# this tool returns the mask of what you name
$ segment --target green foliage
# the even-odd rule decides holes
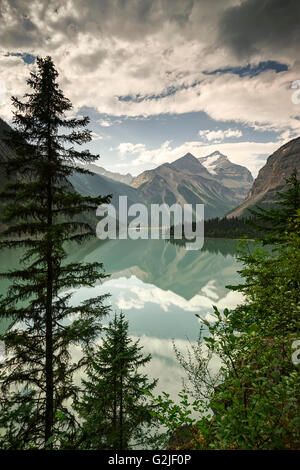
[[[299,185],[294,173],[287,183],[289,188],[280,198],[284,202],[277,214],[272,210],[261,215],[261,222],[274,222],[274,230],[269,230],[267,240],[273,240],[273,245],[267,249],[260,244],[253,249],[245,243],[238,256],[243,263],[241,273],[244,283],[230,288],[244,293],[244,302],[231,312],[227,308],[221,313],[214,307],[215,321],[211,323],[199,317],[203,325],[198,343],[187,358],[177,353],[179,361],[187,373],[191,389],[188,398],[179,411],[167,396],[160,403],[160,422],[170,430],[169,436],[174,435],[174,428],[170,422],[170,414],[176,409],[176,424],[180,429],[187,425],[191,430],[196,426],[200,432],[189,441],[190,449],[300,449],[300,383],[299,366],[292,361],[293,343],[299,336],[300,290],[300,212],[297,200]],[[193,406],[192,398],[196,400],[197,422],[191,422],[186,412],[187,407]],[[211,366],[214,357],[219,358],[220,366],[216,372]],[[186,448],[186,443],[181,443],[181,448]],[[208,418],[209,412],[213,412],[212,418]]]
[[[153,439],[151,428],[154,420],[152,414],[148,396],[155,386],[157,381],[149,381],[148,377],[138,370],[143,367],[152,359],[150,355],[144,356],[138,341],[133,342],[128,333],[128,323],[124,318],[124,314],[115,315],[113,321],[110,322],[102,343],[91,355],[87,371],[87,380],[83,381],[84,386],[83,395],[77,408],[82,422],[82,427],[77,446],[84,449],[126,449],[151,446]]]
[[[205,243],[207,243],[210,238],[239,239],[259,239],[263,238],[264,233],[263,229],[255,226],[255,218],[239,218],[235,217],[229,218],[224,217],[220,218],[216,217],[204,221],[204,225]],[[174,226],[171,226],[170,231],[170,243],[181,245],[186,245],[186,239],[174,239]],[[192,230],[196,231],[196,223],[192,222]],[[184,235],[184,227],[183,225],[182,230]]]

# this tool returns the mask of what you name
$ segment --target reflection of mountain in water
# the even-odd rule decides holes
[[[190,299],[199,292],[209,281],[214,280],[220,296],[225,296],[227,291],[225,286],[237,278],[237,270],[238,264],[234,256],[237,242],[233,240],[213,239],[207,239],[202,250],[187,250],[183,247],[171,244],[163,240],[111,240],[105,243],[95,240],[84,246],[82,250],[71,255],[77,261],[101,261],[109,274],[114,278],[134,275],[145,283],[152,284],[164,290],[170,290],[186,299]]]
[[[131,335],[140,339],[145,351],[152,354],[152,359],[145,372],[154,378],[159,377],[158,393],[165,391],[175,398],[181,387],[182,370],[175,359],[171,339],[175,339],[177,345],[184,353],[190,341],[195,341],[199,331],[199,324],[195,313],[208,320],[212,312],[212,305],[216,305],[221,310],[226,307],[233,308],[241,301],[240,296],[227,290],[224,286],[230,283],[236,283],[238,264],[234,256],[236,244],[235,240],[207,239],[201,251],[188,251],[184,247],[170,244],[164,240],[113,240],[102,242],[96,238],[80,247],[74,244],[69,246],[69,261],[100,261],[111,275],[110,279],[102,285],[91,288],[84,286],[73,291],[73,300],[76,305],[88,298],[107,293],[111,294],[110,301],[114,309],[123,310],[129,322]],[[21,250],[0,251],[0,271],[15,269],[22,254]],[[8,281],[0,278],[0,294],[4,295],[9,285]],[[10,323],[0,320],[0,333],[8,327]]]
[[[134,276],[147,286],[152,285],[164,291],[169,297],[175,294],[188,301],[194,298],[197,294],[204,295],[209,286],[213,285],[213,289],[219,299],[225,298],[229,291],[224,287],[228,284],[237,282],[238,276],[237,272],[238,264],[234,256],[237,242],[233,240],[215,239],[207,239],[202,250],[197,251],[187,250],[181,246],[171,244],[163,240],[113,240],[102,242],[95,238],[78,249],[75,245],[69,247],[69,261],[103,262],[106,271],[111,275],[110,279],[118,279],[122,277],[126,282],[123,288],[129,292],[132,280]],[[21,250],[6,250],[0,252],[0,260],[1,272],[17,268],[22,253]],[[0,278],[0,294],[5,295],[9,284],[8,280]],[[8,319],[0,321],[0,334],[12,322]],[[153,295],[158,295],[155,290],[154,288]]]

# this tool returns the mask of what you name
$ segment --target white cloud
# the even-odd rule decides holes
[[[207,130],[199,130],[198,135],[199,133],[199,136],[204,138],[204,140],[211,142],[220,142],[226,139],[227,138],[235,137],[236,138],[240,137],[243,135],[241,130],[235,129],[229,129],[231,128],[224,130],[219,130],[215,131],[206,129]]]
[[[113,123],[109,120],[101,119],[97,121],[98,124],[103,127],[110,127],[112,124]]]
[[[104,118],[106,119],[100,119],[95,121],[102,127],[110,127],[116,124],[118,124],[122,123],[122,120],[120,119],[115,119],[113,120],[109,118]]]
[[[103,105],[106,112],[118,115],[125,114],[131,116],[141,115],[146,116],[164,113],[183,113],[201,111],[205,111],[209,116],[218,121],[235,121],[255,126],[269,130],[285,130],[289,128],[299,131],[300,127],[298,117],[300,107],[292,103],[292,90],[289,86],[295,78],[300,75],[300,65],[292,70],[278,74],[273,71],[268,71],[254,77],[240,77],[234,74],[219,74],[203,78],[200,83],[192,87],[178,90],[175,94],[165,96],[159,99],[146,98],[141,102],[129,101],[120,101],[116,98],[105,101]],[[161,83],[157,85],[150,75],[147,80],[149,87],[152,80],[152,93],[165,90]],[[135,84],[135,90],[139,90],[141,95],[150,93],[140,88],[145,86],[145,80],[142,85]],[[126,94],[130,94],[128,89]]]
[[[91,136],[93,141],[102,140],[103,138],[104,137],[95,132],[91,132]]]
[[[123,156],[127,154],[138,154],[142,153],[146,151],[146,148],[144,144],[134,144],[127,142],[125,142],[118,145],[117,149],[122,157]]]

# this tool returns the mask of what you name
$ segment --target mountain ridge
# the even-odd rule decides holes
[[[143,202],[135,189],[130,186],[98,174],[94,173],[92,175],[79,173],[74,170],[73,174],[67,178],[74,190],[86,196],[95,196],[113,194],[112,203],[118,208],[117,200],[120,195],[126,195],[128,198],[128,203],[130,204],[138,202]],[[8,155],[13,155],[13,152],[7,144],[3,140],[5,132],[11,130],[11,128],[5,121],[0,118],[0,162]],[[0,164],[0,189],[7,180],[2,167]],[[85,165],[78,164],[79,167],[85,167]],[[97,165],[89,165],[89,167],[95,166]]]
[[[232,182],[237,168],[246,174],[245,179],[249,179],[250,172],[245,168],[231,163],[228,158],[215,151],[213,155],[217,163],[213,174],[203,165],[212,155],[205,157],[197,158],[189,152],[171,163],[165,163],[152,170],[147,170],[133,178],[129,173],[126,175],[110,172],[95,164],[87,165],[77,165],[92,171],[91,175],[74,171],[69,180],[75,190],[82,194],[93,196],[101,194],[113,194],[112,202],[118,209],[118,197],[126,195],[128,199],[128,204],[141,203],[148,205],[155,203],[165,203],[170,206],[175,203],[183,204],[205,204],[205,218],[222,216],[234,209],[244,198],[238,186],[241,176],[235,178],[235,186]],[[3,152],[7,154],[7,148],[0,138],[0,144]],[[0,128],[5,130],[10,128],[3,120]],[[119,180],[124,177],[129,177],[130,185]]]
[[[112,180],[120,182],[125,184],[130,185],[134,177],[129,173],[125,174],[117,173],[119,172],[114,172],[107,170],[103,167],[96,164],[91,164],[85,165],[81,164],[77,164],[79,167],[88,169],[90,171],[101,176],[103,176]]]
[[[254,181],[252,186],[245,201],[234,210],[229,212],[227,218],[244,216],[249,213],[248,209],[252,208],[256,205],[260,205],[263,207],[272,207],[278,199],[277,192],[284,189],[286,180],[295,168],[298,172],[298,178],[300,178],[300,136],[288,142],[283,145],[269,156],[265,164],[260,170],[257,177]]]
[[[231,188],[224,185],[211,175],[196,157],[190,153],[188,153],[171,163],[166,163],[159,166],[152,170],[147,170],[135,177],[131,185],[140,191],[149,203],[164,203],[171,205],[176,202],[180,204],[205,204],[205,218],[225,215],[228,207],[234,208],[241,201],[241,197]]]

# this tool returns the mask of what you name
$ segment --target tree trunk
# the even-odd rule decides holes
[[[53,265],[52,261],[53,255],[53,243],[51,230],[53,225],[52,214],[53,207],[52,182],[51,172],[50,171],[47,184],[47,220],[48,230],[47,235],[48,237],[46,251],[47,249],[47,287],[46,310],[46,359],[45,363],[46,381],[46,401],[45,424],[45,445],[53,433],[54,415],[54,404],[53,361],[53,308],[52,304],[53,300]],[[50,118],[48,124],[48,134],[47,138],[48,144],[48,161],[51,162],[52,151],[51,148],[51,137]],[[54,444],[50,443],[47,447],[52,448]],[[48,112],[51,110],[48,102]]]
[[[120,410],[119,419],[120,437],[120,450],[123,450],[123,377],[121,373],[120,382]]]
[[[52,322],[52,285],[53,281],[52,264],[52,260],[51,258],[48,264],[48,279],[47,294],[46,317],[46,365],[45,363],[46,371],[46,404],[45,427],[45,444],[52,435],[53,423],[54,419],[53,404],[53,345]],[[48,447],[52,448],[51,443]]]
[[[113,448],[116,449],[116,441],[115,437],[117,436],[117,392],[116,375],[114,375],[113,386],[114,393],[113,406],[113,433],[114,439],[113,444]]]

